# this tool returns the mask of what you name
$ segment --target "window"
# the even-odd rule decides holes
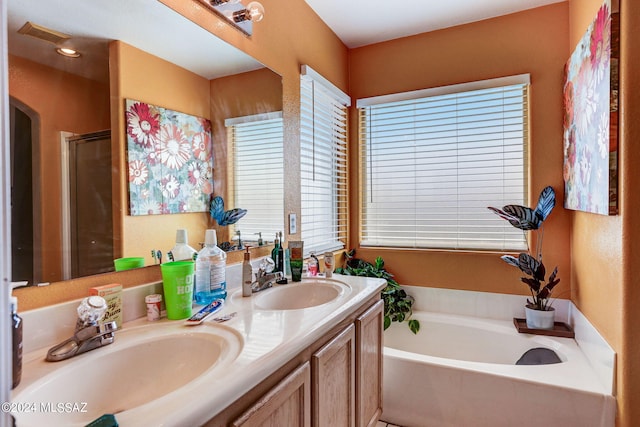
[[[230,154],[229,179],[234,185],[229,190],[234,207],[247,209],[247,213],[233,228],[232,233],[240,229],[243,239],[257,240],[256,234],[260,232],[265,240],[274,238],[276,232],[284,230],[283,160],[283,130],[282,113],[278,112],[225,120],[231,152]]]
[[[347,133],[347,106],[351,104],[349,97],[307,66],[303,66],[301,79],[301,232],[307,255],[310,251],[321,252],[343,248],[346,242],[347,226],[346,210],[347,206],[347,155],[346,151]]]
[[[417,248],[511,250],[527,248],[522,233],[489,211],[486,206],[502,207],[506,204],[526,204],[527,187],[528,91],[529,75],[522,75],[359,100],[362,188],[362,204],[361,245]]]

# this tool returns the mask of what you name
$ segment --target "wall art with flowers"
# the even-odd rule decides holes
[[[564,154],[565,208],[601,214],[617,214],[618,91],[619,33],[619,14],[616,0],[606,0],[599,9],[595,18],[578,44],[565,67],[564,94]]]
[[[208,211],[210,195],[213,191],[213,159],[211,122],[207,119],[201,118],[138,101],[127,99],[125,113],[128,154],[129,199],[130,215],[167,214]]]

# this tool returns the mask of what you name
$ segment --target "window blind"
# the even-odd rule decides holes
[[[507,204],[526,204],[527,185],[528,93],[528,74],[517,78],[498,79],[422,92],[399,94],[398,98],[369,99],[358,101],[363,191],[362,204],[361,245],[417,248],[511,250],[525,250],[526,244],[522,233],[488,210],[487,206],[501,207]]]
[[[283,130],[282,113],[265,114],[225,120],[231,152],[229,157],[231,161],[229,169],[230,181],[234,185],[229,190],[235,207],[247,209],[247,214],[237,223],[232,226],[232,232],[240,231],[243,239],[257,240],[257,233],[261,233],[264,240],[272,240],[277,232],[284,230],[283,146]]]
[[[347,231],[347,147],[347,106],[351,103],[346,95],[307,66],[303,66],[301,78],[301,123],[301,233],[304,243],[305,255],[313,251],[317,253],[339,249],[345,246]]]

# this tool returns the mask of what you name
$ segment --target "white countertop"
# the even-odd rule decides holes
[[[325,334],[383,288],[385,281],[380,279],[334,275],[334,279],[346,283],[351,290],[334,301],[314,307],[294,310],[261,310],[254,306],[257,294],[243,299],[240,288],[231,289],[224,306],[214,317],[237,311],[236,317],[218,326],[239,337],[243,346],[237,358],[213,375],[204,374],[182,387],[159,398],[130,410],[115,415],[120,426],[154,425],[173,426],[200,425],[213,417]],[[42,324],[37,328],[33,325],[48,317],[60,317],[63,330],[57,329],[51,336],[71,336],[73,328],[69,329],[69,321],[74,317],[67,307],[78,305],[66,304],[64,310],[59,306],[57,315],[52,314],[57,306],[22,313],[25,323],[25,334],[31,333],[41,337],[25,344],[31,351],[24,356],[22,382],[13,392],[13,402],[24,403],[28,396],[22,392],[31,384],[64,364],[72,364],[81,358],[89,358],[110,347],[113,352],[118,349],[118,331],[114,342],[103,349],[97,349],[62,362],[51,363],[43,361],[50,344],[42,340]],[[161,326],[182,321],[172,321],[165,318],[157,322],[149,322],[144,317],[124,323],[122,330],[132,329],[140,326],[153,325]],[[84,425],[103,414],[92,415],[78,424],[69,424],[62,414],[52,413],[47,419],[47,425]],[[29,426],[29,414],[16,414],[20,427]],[[184,326],[186,332],[196,330],[202,326]],[[305,279],[300,283],[292,283],[283,286],[305,286]],[[32,349],[42,343],[47,347]],[[86,402],[89,409],[92,402]]]

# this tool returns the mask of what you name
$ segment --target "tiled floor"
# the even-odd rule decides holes
[[[401,427],[394,424],[391,424],[381,420],[380,422],[379,420],[376,426],[377,427]]]

